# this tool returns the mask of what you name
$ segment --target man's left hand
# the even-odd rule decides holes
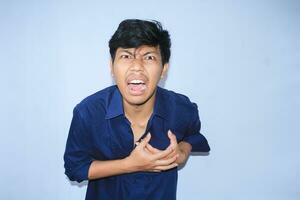
[[[175,133],[174,135],[169,129],[168,134],[168,136],[170,140],[170,143],[169,148],[170,146],[173,150],[174,149],[173,153],[164,158],[165,159],[170,159],[168,158],[175,156],[177,153],[177,158],[175,162],[179,165],[184,164],[188,158],[189,155],[191,151],[192,147],[189,143],[183,141],[178,143],[177,140]],[[157,153],[162,151],[153,147],[148,143],[146,147],[147,147],[148,151],[152,153]]]

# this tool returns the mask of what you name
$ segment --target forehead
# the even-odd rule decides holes
[[[149,53],[155,53],[160,54],[159,47],[159,45],[155,46],[141,45],[143,46],[140,46],[136,48],[124,48],[120,47],[118,48],[116,53],[120,53],[125,51],[126,52],[130,52],[134,54],[143,54],[151,52]]]

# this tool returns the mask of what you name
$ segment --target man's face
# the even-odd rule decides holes
[[[155,91],[157,85],[161,77],[166,73],[169,64],[162,65],[161,56],[159,46],[154,47],[143,45],[137,48],[118,48],[115,57],[114,62],[111,62],[111,71],[117,85],[123,97],[123,100],[132,105],[140,105],[146,103],[153,95]]]

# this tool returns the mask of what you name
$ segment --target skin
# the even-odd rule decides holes
[[[144,45],[137,48],[130,48],[126,49],[122,48],[117,48],[115,59],[110,61],[111,73],[123,97],[123,104],[125,115],[131,123],[135,141],[139,138],[140,134],[138,133],[143,131],[153,111],[154,104],[157,85],[160,79],[167,73],[168,67],[168,63],[162,64],[159,46],[153,47]],[[101,161],[97,160],[93,161],[89,169],[88,176],[90,180],[100,178],[121,174],[142,171],[159,172],[176,167],[181,164],[185,163],[190,153],[192,147],[189,143],[183,142],[178,143],[175,135],[169,130],[168,135],[171,144],[164,150],[159,150],[150,145],[151,133],[148,133],[146,137],[141,141],[128,157],[117,160]],[[128,80],[132,79],[132,77],[135,79],[142,79],[145,81],[146,89],[142,94],[136,95],[131,93],[128,88]]]

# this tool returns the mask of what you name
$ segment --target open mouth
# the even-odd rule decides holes
[[[136,79],[134,79],[130,81],[129,80],[128,84],[139,85],[145,85],[145,82],[142,80]]]
[[[128,84],[129,93],[133,95],[140,95],[144,93],[147,87],[146,88],[146,84],[144,80],[138,79],[133,79],[129,81]]]

